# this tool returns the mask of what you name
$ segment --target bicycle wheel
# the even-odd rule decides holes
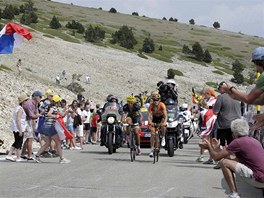
[[[156,160],[156,149],[154,145],[153,154],[153,164],[155,164]]]
[[[131,161],[132,163],[135,159],[136,153],[135,147],[134,138],[133,132],[131,132],[130,139],[130,155]]]
[[[160,152],[158,148],[157,150],[156,153],[157,151],[156,158],[157,158],[156,160],[158,163],[159,156],[159,152]]]

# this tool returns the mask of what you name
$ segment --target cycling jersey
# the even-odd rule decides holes
[[[154,106],[156,105],[153,103],[150,104],[148,111],[148,113],[151,113],[152,111],[152,116],[155,117],[159,117],[164,116],[164,110],[166,113],[166,107],[164,103],[163,102],[159,102],[158,106]]]
[[[140,107],[139,107],[138,103],[134,103],[131,110],[131,108],[130,108],[128,104],[126,104],[123,106],[123,110],[125,114],[127,114],[128,117],[134,118],[139,116]]]

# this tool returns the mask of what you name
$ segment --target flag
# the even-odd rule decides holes
[[[68,131],[67,127],[66,127],[62,117],[60,115],[60,117],[56,119],[55,128],[60,138],[60,140],[65,140],[72,139],[74,138],[72,134]]]
[[[201,132],[200,136],[202,137],[206,137],[207,136],[212,132],[216,119],[217,118],[215,114],[214,114],[212,109],[208,109],[202,108],[200,110],[200,115],[202,119]]]
[[[19,47],[23,40],[23,38],[26,38],[28,40],[29,40],[33,37],[32,36],[28,30],[28,29],[16,24],[12,23],[9,23],[4,26],[4,27],[0,32],[0,54],[9,54],[13,53],[13,49]]]

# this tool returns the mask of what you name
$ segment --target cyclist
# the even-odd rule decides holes
[[[129,95],[126,100],[127,102],[128,103],[123,106],[123,112],[124,112],[122,121],[126,121],[129,122],[130,120],[134,124],[138,123],[140,125],[136,126],[135,125],[136,141],[137,150],[136,148],[136,154],[139,155],[141,154],[140,147],[140,128],[142,120],[142,115],[140,111],[140,107],[138,103],[137,104],[135,96]],[[127,133],[130,134],[131,127],[127,127]]]
[[[155,130],[154,124],[158,124],[161,123],[161,129],[162,139],[161,146],[165,146],[165,135],[166,129],[165,127],[167,119],[167,114],[166,107],[164,103],[160,101],[160,95],[158,91],[153,91],[151,94],[151,98],[153,102],[151,102],[151,103],[148,110],[148,121],[150,126],[151,132],[151,141],[150,139],[151,150],[149,154],[150,157],[153,157],[154,140]]]

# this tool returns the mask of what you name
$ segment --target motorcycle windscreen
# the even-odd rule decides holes
[[[167,107],[167,116],[169,121],[176,120],[176,119],[178,116],[178,110],[177,106],[173,105],[169,105],[165,107]]]
[[[110,104],[109,102],[105,108],[105,110],[103,114],[102,115],[102,120],[106,120],[107,115],[112,114],[116,115],[117,119],[117,120],[121,120],[121,115],[119,113],[119,105],[118,107],[117,103],[113,102],[110,102]]]

